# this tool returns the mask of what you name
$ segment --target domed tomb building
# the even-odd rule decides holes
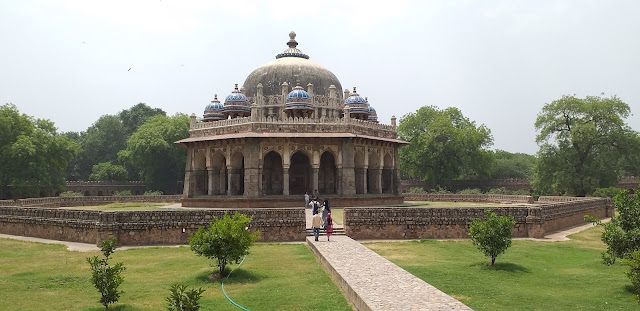
[[[374,109],[366,98],[357,93],[356,89],[342,91],[342,84],[332,72],[315,63],[297,48],[295,33],[291,32],[287,50],[275,56],[274,60],[254,70],[246,79],[239,90],[237,83],[222,103],[215,94],[210,104],[205,107],[203,118],[199,120],[195,114],[191,114],[190,137],[176,142],[187,150],[187,160],[185,172],[183,206],[222,207],[268,207],[301,206],[303,193],[323,199],[329,199],[333,206],[354,206],[398,203],[402,201],[399,190],[398,147],[407,143],[397,138],[395,116],[391,120],[391,125],[380,124]]]

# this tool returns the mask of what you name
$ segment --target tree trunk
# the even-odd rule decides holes
[[[495,266],[494,265],[496,258],[497,257],[492,257],[491,264],[491,266]]]

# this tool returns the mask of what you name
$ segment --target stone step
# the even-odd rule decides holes
[[[346,234],[344,228],[334,228],[333,231],[332,235],[338,235],[345,236]],[[309,228],[308,228],[304,231],[306,232],[306,236],[313,236],[313,229]],[[321,229],[320,232],[320,236],[326,236],[326,231]]]

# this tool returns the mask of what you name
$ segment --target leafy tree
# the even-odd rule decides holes
[[[603,260],[606,264],[610,265],[614,263],[617,258],[624,258],[634,251],[640,250],[640,192],[634,197],[630,196],[626,190],[620,192],[613,198],[616,215],[612,217],[610,222],[602,224],[597,219],[587,216],[585,218],[603,226],[605,230],[602,235],[601,239],[607,246],[607,251],[602,254]]]
[[[118,290],[118,288],[124,280],[121,274],[126,269],[122,263],[118,263],[112,266],[108,262],[109,258],[116,248],[116,238],[112,238],[101,243],[101,250],[105,258],[100,260],[97,256],[85,258],[90,265],[92,276],[92,282],[101,295],[100,302],[108,311],[109,305],[118,301],[123,292]]]
[[[155,190],[160,190],[166,193],[172,193],[177,181],[183,178],[186,159],[186,151],[175,144],[175,141],[188,137],[189,125],[189,118],[183,114],[178,114],[172,117],[168,117],[161,115],[156,115],[143,124],[128,140],[126,149],[118,153],[121,161],[138,169],[146,184]]]
[[[532,177],[533,168],[535,167],[536,160],[535,156],[522,153],[512,153],[501,150],[496,150],[494,154],[495,158],[495,164],[491,170],[491,177],[495,179],[507,179],[511,178],[528,179]]]
[[[193,289],[187,290],[185,285],[175,284],[170,287],[171,295],[165,299],[168,306],[167,310],[172,311],[196,311],[200,310],[200,306],[199,302],[200,298],[201,300],[202,294],[205,290],[201,288],[197,289]]]
[[[138,103],[138,104],[128,109],[120,111],[118,115],[123,125],[123,127],[127,137],[132,135],[137,129],[149,119],[154,116],[159,115],[166,116],[166,112],[159,108],[152,108],[144,103]]]
[[[114,165],[108,162],[103,162],[93,166],[92,172],[90,176],[89,175],[89,180],[96,181],[106,181],[110,182],[117,181],[126,181],[128,176],[127,170],[122,166],[118,165]]]
[[[580,196],[592,193],[594,189],[609,187],[615,184],[627,164],[635,158],[640,147],[640,136],[623,121],[630,115],[630,107],[615,96],[609,98],[589,96],[583,99],[572,96],[563,96],[562,98],[544,106],[536,119],[535,127],[538,132],[537,141],[540,146],[532,183],[537,193],[563,193]]]
[[[630,280],[632,284],[632,291],[636,294],[635,299],[640,303],[640,250],[635,250],[629,254],[623,261],[624,265],[629,266],[629,271],[625,273]]]
[[[116,163],[118,160],[118,151],[125,149],[128,136],[119,117],[112,115],[103,115],[91,126],[85,132],[81,134],[80,140],[83,151],[78,156],[78,175],[84,180],[88,179],[92,171],[94,165],[105,162]]]
[[[200,227],[198,231],[193,234],[189,242],[191,249],[199,256],[203,256],[209,259],[215,259],[220,272],[220,276],[224,275],[225,268],[227,264],[232,262],[239,263],[243,256],[247,255],[249,247],[259,239],[259,232],[252,233],[247,229],[252,219],[242,214],[236,212],[232,218],[225,212],[223,218],[219,220],[214,217],[213,223],[210,223],[209,228]]]
[[[624,189],[619,188],[615,187],[608,187],[606,188],[599,188],[594,191],[592,195],[594,197],[606,197],[611,198],[615,197],[618,193],[624,190]]]
[[[0,197],[7,197],[9,192],[14,198],[38,196],[42,192],[61,190],[64,186],[64,176],[65,168],[79,150],[78,145],[66,137],[58,134],[54,124],[50,121],[42,119],[34,119],[24,114],[20,114],[14,104],[0,105]]]
[[[482,125],[478,126],[467,118],[456,108],[449,108],[442,110],[432,106],[424,106],[414,113],[407,114],[401,119],[398,129],[399,138],[408,141],[409,145],[402,147],[399,152],[400,167],[413,178],[419,178],[425,180],[426,186],[430,188],[441,187],[450,187],[452,180],[460,179],[462,176],[481,179],[489,177],[489,172],[493,159],[491,152],[485,149],[492,145],[492,137],[489,129]]]
[[[469,235],[474,245],[476,245],[486,256],[491,258],[491,265],[493,266],[498,255],[499,255],[505,252],[507,248],[511,246],[512,228],[515,224],[512,216],[499,217],[492,211],[486,208],[485,213],[485,220],[475,219],[470,226],[470,230]]]

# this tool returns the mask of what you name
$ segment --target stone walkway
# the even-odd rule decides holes
[[[324,236],[319,242],[314,241],[314,237],[307,237],[307,245],[314,253],[321,263],[324,269],[330,274],[334,281],[342,290],[349,302],[358,310],[472,310],[465,305],[411,274],[349,237],[343,236],[334,236],[329,243]]]

